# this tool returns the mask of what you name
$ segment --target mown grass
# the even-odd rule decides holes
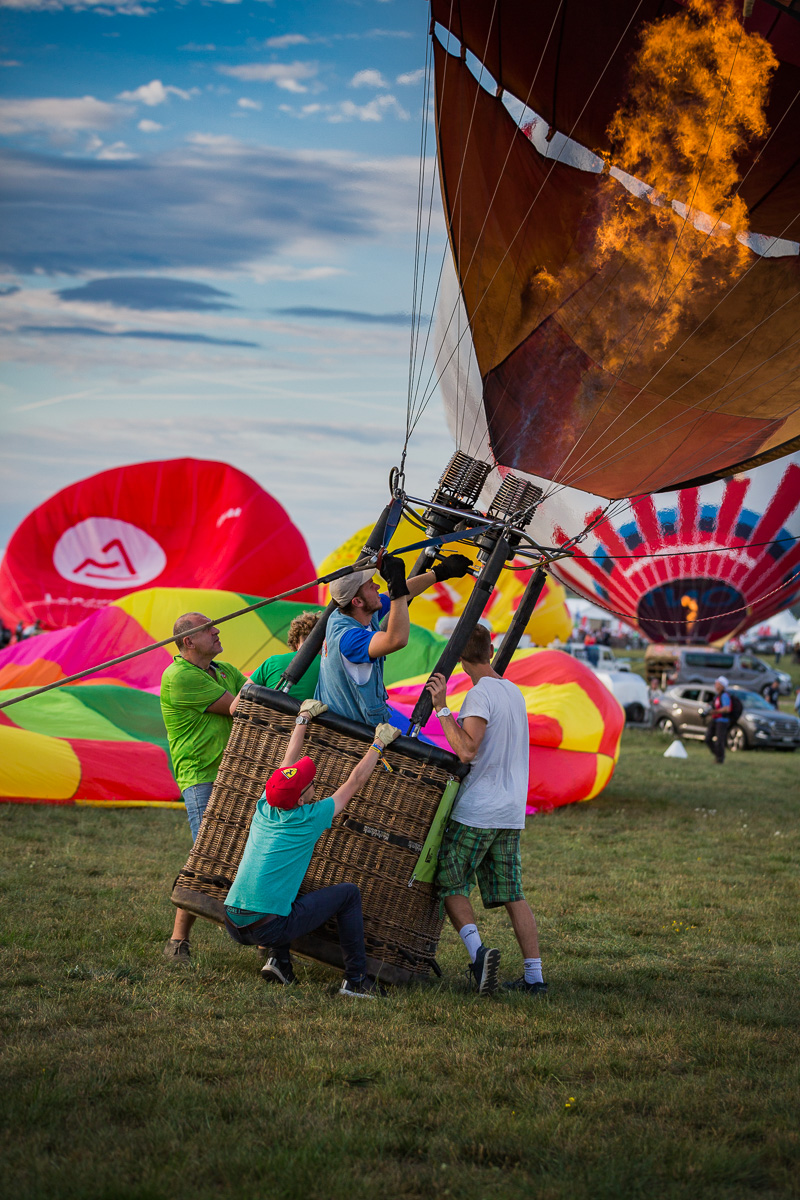
[[[688,763],[662,759],[665,741],[647,732],[628,732],[617,776],[599,800],[530,819],[524,838],[525,881],[539,921],[550,999],[472,997],[463,984],[464,949],[449,929],[440,944],[444,979],[370,1005],[336,997],[337,977],[316,966],[302,967],[303,986],[290,994],[261,985],[256,959],[208,924],[197,929],[194,968],[178,974],[159,958],[170,925],[169,886],[190,842],[182,813],[1,806],[2,894],[3,1191],[8,1196],[137,1200],[226,1197],[337,1200],[355,1196],[484,1198],[781,1197],[798,1195],[798,891],[797,860],[800,760],[784,753],[744,754],[717,768],[703,746],[688,743]],[[501,913],[479,915],[484,936],[502,948],[506,977],[519,973],[518,955]]]

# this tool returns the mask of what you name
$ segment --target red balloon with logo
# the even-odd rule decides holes
[[[282,506],[250,477],[225,463],[192,459],[179,459],[136,464],[108,470],[61,490],[30,514],[13,534],[0,567],[0,614],[7,625],[39,623],[47,630],[72,625],[123,595],[152,586],[212,588],[268,597],[315,579],[316,572],[303,537]],[[317,587],[304,588],[294,599],[316,602]]]

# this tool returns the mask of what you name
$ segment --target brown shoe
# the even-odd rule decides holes
[[[186,966],[190,965],[190,942],[186,939],[169,939],[164,946],[163,954],[165,958],[169,963],[177,965]]]

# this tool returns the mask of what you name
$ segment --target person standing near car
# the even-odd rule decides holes
[[[732,706],[731,696],[727,689],[729,685],[726,677],[720,676],[715,681],[715,696],[712,703],[712,711],[709,718],[705,739],[706,744],[718,764],[722,764],[724,760],[727,737],[730,725]]]

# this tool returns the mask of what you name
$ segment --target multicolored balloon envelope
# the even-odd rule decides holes
[[[557,650],[534,649],[516,654],[504,676],[520,686],[525,698],[530,734],[530,773],[527,811],[531,813],[594,797],[607,785],[619,756],[620,739],[625,720],[624,712],[612,694],[586,665]],[[404,680],[389,689],[390,704],[409,716],[425,678]],[[471,685],[467,676],[460,671],[451,677],[448,687],[448,706],[458,712]],[[424,733],[439,746],[448,747],[435,713],[424,727]]]
[[[549,577],[525,632],[537,645],[547,645],[556,639],[566,642],[571,636],[572,622],[566,604],[566,593],[560,584]],[[474,579],[469,577],[447,581],[436,585],[413,601],[411,612],[413,622],[425,628],[435,629],[442,618],[452,618],[460,615],[474,585]],[[505,632],[515,612],[531,574],[529,569],[503,571],[483,615],[491,624],[494,633]],[[320,565],[320,576],[356,561],[372,527],[364,527],[329,555]],[[422,532],[403,517],[398,526],[390,549],[419,542],[423,537]],[[451,552],[464,553],[477,563],[477,557],[467,544],[450,546]],[[408,571],[418,558],[418,550],[401,555]],[[515,560],[514,567],[524,567],[522,560]]]
[[[569,587],[600,605],[630,615],[645,635],[657,641],[712,641],[741,632],[792,605],[800,596],[800,453],[730,479],[674,492],[633,498],[617,516],[602,520],[576,549],[573,558],[560,560],[553,569]],[[568,488],[543,503],[531,527],[534,537],[557,544],[590,522],[602,509],[600,500]]]
[[[125,805],[182,804],[171,771],[166,734],[161,717],[159,695],[161,675],[173,657],[168,649],[161,648],[73,684],[0,710],[0,801]],[[40,635],[0,651],[0,699],[7,699],[169,637],[176,616],[195,610],[213,618],[248,605],[258,597],[217,590],[155,588],[141,591],[107,605],[73,628]],[[222,625],[223,658],[249,674],[269,655],[286,653],[288,627],[293,617],[315,605],[278,602]],[[388,661],[387,678],[390,682],[416,672],[430,672],[445,641],[429,631],[413,627],[408,647]]]
[[[317,578],[304,538],[281,505],[250,477],[223,462],[178,459],[125,466],[106,471],[63,489],[29,515],[12,536],[0,568],[0,614],[7,624],[40,622],[47,630],[70,626],[119,597],[152,585],[226,588],[266,596],[277,594]],[[298,600],[317,601],[316,585],[297,595]]]
[[[431,34],[435,77],[439,179],[463,314],[440,304],[448,343],[435,361],[479,373],[482,421],[496,464],[611,499],[693,486],[793,453],[800,447],[800,192],[795,105],[800,77],[797,4],[781,0],[627,0],[544,0],[534,6],[527,0],[432,0]],[[457,447],[468,454],[475,424],[464,407],[457,422]]]

